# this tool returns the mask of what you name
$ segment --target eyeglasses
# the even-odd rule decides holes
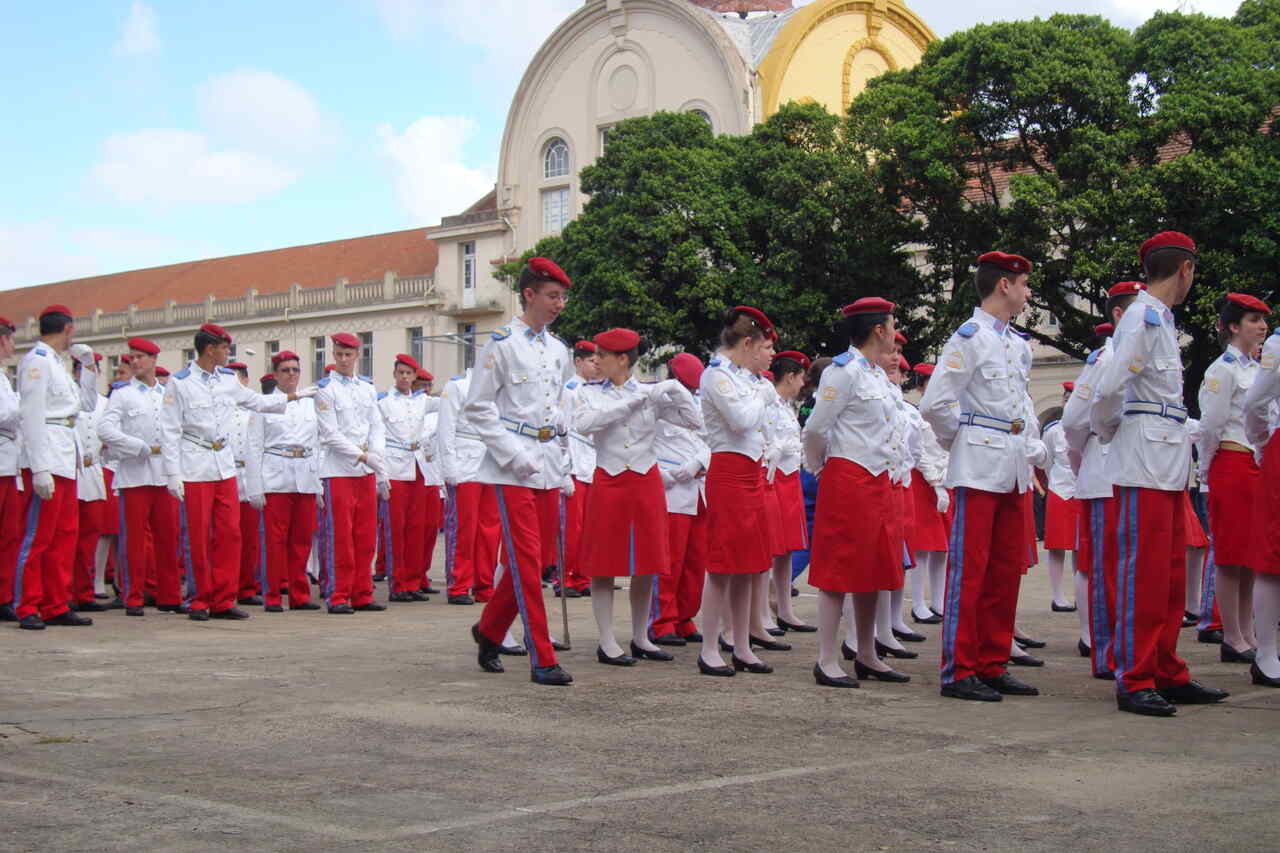
[[[286,368],[278,368],[274,371],[277,373],[301,373],[300,368],[295,367],[293,368]]]

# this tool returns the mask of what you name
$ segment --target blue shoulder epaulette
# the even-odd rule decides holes
[[[721,364],[721,359],[717,358],[712,358],[709,362],[707,366],[710,367],[719,367]]]
[[[565,387],[570,390],[575,389],[578,385],[578,379],[572,379],[567,382]]]
[[[1160,326],[1162,323],[1160,311],[1153,306],[1147,305],[1145,311],[1144,320],[1147,325],[1156,326]]]
[[[974,321],[969,321],[958,328],[956,334],[960,335],[961,337],[968,338],[972,337],[979,330],[979,325]]]
[[[495,341],[500,341],[510,337],[512,333],[509,326],[505,326],[500,329],[496,330],[491,333],[491,339]]]
[[[457,381],[465,379],[465,374],[461,374],[463,375],[457,375],[452,377],[447,381]]]
[[[31,351],[33,354],[38,355],[43,357],[47,355],[47,351],[42,344],[38,344]]]
[[[1224,362],[1229,364],[1236,362],[1236,357],[1232,354],[1228,352],[1224,352],[1222,358]]]
[[[387,397],[389,392],[385,391],[382,391],[377,394],[377,398],[379,401]]]
[[[355,378],[361,381],[371,384],[373,384],[373,380],[367,376],[360,375]]]
[[[1280,335],[1280,326],[1278,326],[1272,333],[1273,336],[1278,335]]]
[[[330,377],[326,376],[317,382],[316,384],[318,388],[323,388],[327,386],[331,381]]]
[[[843,366],[849,363],[853,357],[852,351],[846,351],[839,354],[832,359],[832,363],[839,366]]]
[[[419,389],[412,392],[411,397],[416,397],[421,396],[426,394],[426,389]]]
[[[184,367],[173,374],[173,378],[180,379],[185,379],[189,377],[191,372],[189,367]]]
[[[1093,365],[1097,360],[1103,349],[1100,348],[1090,353],[1086,360],[1086,364]]]
[[[110,387],[114,390],[124,387],[128,385],[130,381],[128,380],[120,380],[112,383]]]
[[[236,375],[234,370],[222,366],[217,367],[217,372],[221,374]]]
[[[567,346],[562,338],[552,331],[548,330],[548,334],[553,338],[554,338]]]
[[[1042,436],[1045,433],[1055,425],[1060,423],[1060,419],[1054,419],[1045,425],[1041,432]]]
[[[1019,337],[1024,340],[1029,340],[1030,334],[1012,326],[1008,326],[1009,330]]]

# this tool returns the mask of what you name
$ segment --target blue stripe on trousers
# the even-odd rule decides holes
[[[1202,584],[1198,630],[1208,630],[1214,624],[1213,612],[1216,595],[1216,555],[1213,541],[1210,537],[1210,543],[1205,558],[1204,566],[1202,572]]]
[[[123,583],[117,585],[121,588],[120,598],[127,603],[131,582],[131,573],[128,558],[128,530],[126,522],[126,495],[124,489],[118,495],[119,532],[116,543],[118,574],[122,575]]]
[[[1106,543],[1105,528],[1105,499],[1091,499],[1089,503],[1090,519],[1090,538],[1092,553],[1092,561],[1090,568],[1091,595],[1090,614],[1091,639],[1094,650],[1093,659],[1103,666],[1110,660],[1113,641],[1111,624],[1108,620],[1106,589],[1107,568],[1105,564]],[[1101,671],[1094,665],[1095,672]]]
[[[190,531],[184,502],[180,502],[180,533],[182,546],[181,555],[186,583],[186,592],[185,603],[189,605],[197,596],[199,592],[194,574],[190,546]]]
[[[947,576],[945,607],[942,641],[943,661],[941,671],[941,680],[944,685],[955,681],[955,650],[960,614],[960,596],[963,579],[966,507],[967,503],[967,488],[955,488],[955,510],[949,547],[951,563]]]
[[[507,557],[507,570],[512,578],[514,595],[523,624],[525,645],[529,653],[532,667],[537,668],[541,666],[538,657],[527,614],[522,583],[518,567],[518,562],[511,533],[502,485],[495,485],[501,525]]]
[[[259,580],[260,594],[266,596],[269,586],[269,577],[267,569],[267,554],[265,524],[265,505],[263,510],[258,510],[259,518],[259,526],[260,544],[258,580]],[[286,554],[288,552],[286,541]],[[285,576],[287,577],[287,570]]]
[[[452,589],[453,585],[455,553],[457,545],[457,521],[456,486],[446,485],[446,497],[444,511],[446,550],[445,556],[446,584],[446,590]]]
[[[326,550],[328,557],[327,566],[324,567],[324,573],[327,579],[327,590],[322,591],[325,597],[326,604],[331,606],[336,584],[335,548],[333,502],[333,495],[330,482],[327,478],[324,483],[325,493],[325,513],[327,545]]]
[[[38,528],[42,502],[38,495],[32,494],[30,501],[26,518],[26,527],[20,547],[16,565],[14,599],[13,604],[15,609],[22,604],[23,582],[26,565]]]

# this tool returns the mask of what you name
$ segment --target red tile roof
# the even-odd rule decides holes
[[[20,323],[51,303],[65,303],[78,315],[86,315],[96,308],[106,312],[124,311],[131,303],[140,308],[161,308],[171,299],[180,304],[199,302],[211,294],[218,298],[237,298],[252,288],[263,294],[286,291],[295,283],[304,288],[332,286],[339,277],[352,282],[380,280],[388,270],[405,277],[434,274],[438,257],[437,245],[427,237],[427,228],[416,229],[190,262],[58,282],[0,292],[0,312]]]

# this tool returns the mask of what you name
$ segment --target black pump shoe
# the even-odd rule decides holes
[[[911,677],[891,669],[882,671],[874,669],[864,664],[860,661],[854,661],[855,676],[860,680],[870,679],[893,683],[908,683]]]
[[[656,661],[669,662],[674,660],[674,656],[669,653],[659,649],[649,650],[639,647],[633,640],[630,644],[631,655],[637,659],[644,659]]]
[[[875,644],[876,653],[880,658],[889,657],[904,659],[914,659],[919,657],[918,653],[905,649],[896,649],[889,647],[877,640]]]
[[[698,659],[698,667],[701,674],[709,676],[728,677],[734,676],[735,672],[733,668],[729,666],[713,666],[707,663],[699,656]]]
[[[910,642],[914,643],[925,642],[927,638],[923,635],[912,631],[901,631],[893,628],[892,632],[894,637],[903,642]]]
[[[819,629],[815,626],[800,623],[792,623],[780,617],[777,621],[779,626],[788,632],[809,633],[815,632]]]
[[[848,646],[847,642],[842,641],[841,648],[841,653],[844,660],[849,661],[856,660],[857,654],[855,650]]]
[[[919,617],[913,610],[911,616],[913,622],[921,624],[938,624],[942,622],[942,617],[932,612],[928,617]]]
[[[834,677],[829,676],[821,669],[820,665],[815,664],[813,674],[816,682],[819,686],[823,686],[841,688],[858,688],[860,685],[857,680],[848,676]],[[1280,686],[1280,681],[1278,681],[1276,686]]]
[[[1255,662],[1251,664],[1250,671],[1252,683],[1256,685],[1274,688],[1280,688],[1280,678],[1272,678],[1264,674]]]
[[[793,647],[788,643],[771,640],[762,639],[752,635],[748,638],[751,646],[773,651],[790,651]]]
[[[603,648],[598,646],[597,651],[597,658],[600,663],[608,665],[628,667],[634,666],[637,662],[635,658],[624,653],[611,657],[604,652]]]
[[[1078,640],[1077,647],[1078,652],[1081,657],[1087,658],[1091,657],[1092,650],[1090,646],[1085,644],[1083,640]]]
[[[757,674],[769,674],[774,671],[772,667],[763,661],[756,663],[750,663],[743,661],[734,655],[731,659],[734,670],[740,672],[747,672]]]
[[[721,636],[718,641],[719,643],[719,648],[721,652],[733,653],[734,647],[728,643]]]
[[[1220,646],[1220,661],[1224,663],[1253,663],[1256,658],[1256,651],[1250,647],[1242,651],[1236,649],[1224,641]]]
[[[1047,647],[1045,642],[1028,637],[1024,638],[1015,636],[1014,641],[1024,649],[1032,648],[1037,649]]]
[[[1055,602],[1051,602],[1051,608],[1052,612],[1075,612],[1077,608],[1076,604],[1060,605]]]

